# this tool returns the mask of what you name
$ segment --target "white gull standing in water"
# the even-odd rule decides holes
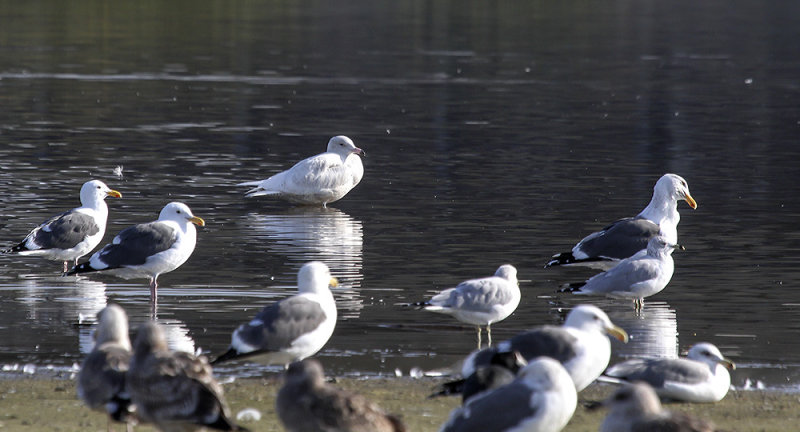
[[[735,364],[723,356],[717,347],[712,344],[704,342],[695,344],[689,351],[686,358],[672,359],[632,359],[614,365],[605,371],[604,378],[609,377],[614,381],[642,381],[651,385],[660,397],[675,400],[691,402],[717,402],[723,399],[729,390],[731,381],[729,370],[735,370]]]
[[[332,335],[336,324],[337,312],[335,301],[328,286],[338,286],[338,281],[330,275],[329,268],[322,262],[309,262],[302,266],[298,274],[298,294],[268,305],[249,322],[241,325],[233,332],[230,349],[215,359],[212,364],[235,359],[247,359],[266,364],[279,364],[285,367],[291,363],[313,355],[321,349]]]
[[[655,392],[648,384],[640,382],[625,385],[625,386],[617,390],[602,403],[610,410],[600,427],[599,432],[657,432],[661,431],[682,432],[713,432],[718,430],[711,422],[681,413],[671,412],[663,409],[659,399]]]
[[[649,240],[647,248],[630,257],[623,260],[615,267],[605,272],[597,274],[584,283],[570,284],[562,291],[568,291],[580,295],[603,295],[613,298],[622,298],[633,299],[638,309],[642,307],[644,298],[656,294],[664,289],[671,279],[674,272],[674,261],[671,254],[678,245],[668,243],[664,236],[656,236]]]
[[[196,230],[194,225],[205,226],[205,222],[202,218],[195,216],[186,204],[172,201],[161,210],[158,220],[129,227],[120,232],[112,241],[90,257],[88,262],[83,263],[70,270],[68,275],[91,272],[106,272],[125,279],[136,278],[150,278],[151,305],[155,305],[157,301],[157,279],[159,275],[173,271],[186,262],[193,252],[196,244]]]
[[[577,405],[577,393],[569,374],[559,362],[547,357],[538,357],[520,370],[516,379],[508,384],[480,394],[468,400],[465,405],[454,410],[446,424],[441,427],[440,432],[504,432],[524,431],[529,432],[558,432],[570,421]]]
[[[668,243],[678,243],[677,226],[680,220],[680,215],[677,209],[677,201],[685,200],[692,209],[697,209],[697,204],[690,194],[686,181],[680,176],[673,174],[665,174],[656,183],[651,201],[636,217],[621,219],[604,228],[585,237],[568,252],[557,254],[544,266],[548,267],[561,265],[583,266],[605,270],[612,268],[621,260],[630,256],[647,247],[649,239],[660,234],[664,236]]]
[[[577,391],[581,391],[595,380],[606,368],[610,359],[611,348],[607,333],[623,342],[628,342],[628,335],[624,330],[614,325],[603,311],[595,306],[583,304],[577,306],[569,312],[563,326],[543,326],[518,334],[506,341],[500,342],[496,346],[473,352],[466,358],[462,367],[462,377],[468,377],[480,366],[489,364],[496,352],[518,351],[527,361],[540,356],[546,356],[561,362],[573,380]]]
[[[88,253],[99,244],[105,233],[108,212],[108,208],[104,200],[108,196],[120,198],[120,192],[111,189],[100,180],[92,180],[83,184],[80,191],[81,206],[55,216],[36,227],[19,244],[1,252],[6,253],[17,253],[21,255],[39,256],[56,261],[63,261],[63,271],[67,273],[69,261],[74,261],[76,265],[78,258]]]
[[[486,326],[488,344],[491,345],[491,324],[503,320],[513,313],[519,304],[521,295],[517,278],[517,271],[515,267],[509,264],[504,264],[498,268],[493,277],[473,279],[462,282],[455,287],[443,291],[426,301],[412,304],[429,311],[450,315],[462,322],[476,326],[477,334],[478,348],[481,348],[481,326]]]
[[[325,206],[342,198],[361,181],[364,171],[360,156],[365,156],[365,151],[355,146],[351,138],[342,135],[333,137],[329,140],[326,152],[302,160],[289,169],[274,175],[264,180],[240,183],[239,186],[255,186],[247,192],[247,197],[266,196],[282,199],[293,203]]]

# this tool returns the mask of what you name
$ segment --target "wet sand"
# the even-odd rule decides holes
[[[0,431],[106,431],[106,419],[103,414],[91,411],[82,405],[76,396],[74,380],[21,377],[0,380]],[[797,430],[800,419],[800,394],[756,391],[731,391],[722,402],[715,404],[669,404],[667,408],[711,419],[724,429],[734,431],[776,431]],[[399,415],[407,425],[409,431],[436,431],[459,401],[455,398],[426,399],[431,389],[440,381],[431,379],[392,378],[353,379],[336,379],[336,385],[363,393],[390,412]],[[275,396],[280,384],[277,378],[245,379],[225,384],[226,397],[234,415],[244,408],[255,408],[263,415],[259,421],[245,421],[239,422],[254,431],[282,431],[273,409]],[[596,431],[605,414],[604,410],[589,411],[580,405],[565,431]],[[579,400],[600,400],[612,390],[611,386],[594,384],[579,395]],[[135,430],[143,432],[154,430],[146,426],[138,426]],[[118,424],[114,430],[125,430]]]

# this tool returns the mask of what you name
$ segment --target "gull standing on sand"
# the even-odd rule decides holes
[[[603,273],[599,273],[583,283],[571,284],[561,290],[580,295],[603,295],[613,298],[622,298],[633,299],[638,309],[642,307],[644,298],[656,294],[664,289],[671,279],[674,272],[674,261],[671,254],[680,245],[668,243],[665,237],[657,236],[650,239],[646,249],[641,251],[634,255],[619,262],[617,266]]]
[[[460,283],[456,287],[445,290],[426,301],[411,304],[429,311],[450,315],[462,322],[476,326],[477,334],[478,348],[481,348],[481,326],[486,326],[488,344],[491,345],[491,324],[505,319],[517,308],[521,297],[516,268],[509,264],[504,264],[498,268],[493,276],[485,278],[468,280]]]
[[[92,180],[83,184],[80,191],[81,206],[55,216],[33,229],[19,244],[1,252],[4,253],[16,253],[23,255],[39,256],[56,261],[63,261],[63,272],[67,272],[69,262],[74,261],[76,266],[79,258],[93,250],[101,241],[105,233],[108,212],[108,208],[104,200],[107,196],[121,198],[120,192],[111,189],[100,180]]]
[[[212,364],[234,359],[248,359],[265,364],[279,364],[285,367],[295,361],[301,360],[318,352],[330,338],[336,325],[337,313],[336,305],[329,286],[337,287],[338,283],[331,275],[328,267],[323,263],[314,261],[304,264],[298,273],[298,294],[268,305],[249,322],[241,325],[233,332],[229,350],[215,359]]]
[[[128,319],[124,310],[116,304],[110,304],[97,314],[99,322],[94,334],[95,340],[95,346],[82,363],[77,379],[77,392],[80,399],[91,409],[107,413],[109,420],[126,423],[130,427],[131,402],[125,384],[125,376],[128,369],[131,356],[131,345],[128,333]]]
[[[673,174],[665,174],[656,182],[652,199],[646,208],[635,217],[618,220],[600,231],[590,234],[573,247],[572,251],[554,255],[545,267],[561,265],[585,266],[603,270],[607,270],[617,265],[619,261],[633,255],[646,247],[650,238],[662,234],[668,242],[674,244],[678,242],[677,227],[680,220],[680,215],[677,210],[677,200],[685,200],[692,209],[697,209],[697,204],[690,194],[686,181],[680,176]]]
[[[518,377],[511,383],[483,393],[471,399],[463,406],[454,410],[439,432],[514,432],[558,432],[570,421],[577,405],[577,394],[570,376],[561,364],[549,357],[540,357],[532,361],[519,371]]]
[[[624,330],[614,325],[602,310],[592,305],[577,305],[567,316],[563,326],[542,326],[517,335],[506,341],[500,342],[497,346],[474,352],[465,359],[462,369],[462,376],[467,377],[474,373],[478,366],[489,364],[496,352],[508,352],[516,350],[528,361],[539,356],[547,356],[560,362],[571,376],[577,391],[581,391],[595,380],[606,368],[610,359],[611,349],[610,343],[606,333],[625,343],[628,341],[628,335]]]
[[[637,382],[638,383],[627,384],[613,393],[603,404],[610,410],[600,427],[600,432],[657,432],[661,431],[682,432],[713,432],[718,430],[711,422],[681,413],[675,413],[663,410],[659,399],[654,390],[647,383]]]
[[[202,427],[218,430],[231,431],[246,431],[230,421],[230,414],[223,398],[223,389],[213,376],[212,369],[204,356],[195,357],[194,355],[180,351],[170,352],[163,329],[152,320],[139,327],[134,344],[134,352],[127,375],[127,383],[131,398],[136,407],[136,414],[142,421],[155,424],[160,431],[177,431],[196,430]]]
[[[325,378],[322,366],[317,360],[309,359],[292,363],[286,372],[284,384],[278,392],[276,400],[276,411],[281,422],[289,432],[323,432],[336,431],[359,432],[403,432],[407,430],[398,418],[387,414],[379,407],[361,395],[345,391],[325,382]]]
[[[189,258],[195,249],[196,241],[196,230],[194,225],[205,226],[205,220],[194,215],[187,205],[179,202],[171,202],[162,209],[156,221],[132,226],[121,231],[110,244],[105,245],[101,250],[92,255],[88,262],[83,263],[71,269],[67,275],[103,271],[125,279],[136,278],[150,278],[151,303],[155,305],[157,301],[157,280],[159,275],[175,270]]]
[[[293,203],[325,206],[342,198],[361,181],[364,171],[360,156],[365,156],[365,151],[355,146],[351,138],[341,135],[333,137],[329,140],[326,152],[302,160],[288,170],[276,174],[264,180],[241,183],[237,186],[256,186],[247,192],[246,196],[251,197],[263,195],[288,201]]]
[[[729,370],[735,370],[735,364],[723,356],[717,347],[712,344],[703,342],[695,344],[688,352],[687,358],[673,359],[631,359],[612,366],[605,372],[604,377],[609,377],[616,381],[623,381],[627,382],[642,381],[650,384],[661,398],[692,402],[717,402],[723,399],[729,390],[731,381]]]

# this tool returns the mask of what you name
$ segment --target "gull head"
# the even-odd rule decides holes
[[[159,220],[171,220],[180,223],[187,221],[199,226],[205,226],[205,221],[201,218],[193,215],[192,211],[190,209],[186,204],[179,202],[171,202],[163,208],[159,215]]]
[[[691,196],[687,182],[679,175],[669,173],[662,176],[657,182],[654,188],[655,194],[670,197],[676,201],[685,200],[692,209],[697,209],[697,204],[693,197]]]
[[[328,266],[321,262],[317,261],[313,261],[303,265],[298,273],[298,292],[319,292],[330,289],[328,288],[338,286],[338,280],[331,276]]]
[[[80,193],[80,200],[83,205],[89,205],[92,203],[101,201],[110,196],[118,198],[122,197],[121,193],[115,190],[110,189],[106,184],[98,180],[92,180],[83,184]]]
[[[350,154],[354,154],[364,157],[365,153],[361,148],[356,147],[352,140],[346,136],[340,135],[330,139],[327,147],[327,151],[341,156],[344,161]]]
[[[689,351],[687,357],[690,359],[706,363],[710,367],[712,371],[715,370],[717,363],[729,370],[735,370],[735,363],[724,357],[716,346],[710,343],[702,342],[694,345]]]
[[[577,328],[584,331],[593,331],[601,333],[606,333],[624,343],[628,342],[628,335],[626,331],[612,323],[607,314],[597,307],[592,305],[583,304],[575,307],[567,316],[563,326]]]

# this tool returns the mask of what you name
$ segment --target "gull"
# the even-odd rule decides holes
[[[467,377],[474,373],[478,366],[489,364],[494,353],[516,350],[528,361],[539,356],[548,356],[560,362],[571,376],[577,391],[581,391],[595,380],[607,367],[611,352],[610,342],[606,333],[626,343],[629,337],[624,330],[614,325],[603,311],[595,306],[583,304],[577,306],[569,312],[563,326],[543,326],[518,334],[506,341],[500,342],[497,346],[473,352],[465,359],[462,369],[462,376]]]
[[[337,313],[336,305],[329,286],[337,287],[338,281],[331,276],[329,269],[324,263],[313,261],[303,265],[298,273],[298,294],[268,305],[249,322],[241,325],[233,332],[231,344],[228,350],[214,360],[212,364],[234,359],[250,359],[263,364],[279,364],[285,367],[291,363],[308,357],[319,351],[330,338],[336,325]]]
[[[711,422],[681,413],[675,413],[663,410],[658,397],[653,389],[647,383],[638,382],[627,384],[614,392],[603,404],[609,409],[609,413],[604,420],[600,427],[600,432],[712,432],[719,430]]]
[[[674,262],[671,255],[675,248],[681,246],[668,243],[664,236],[656,236],[649,240],[647,248],[628,258],[624,259],[615,267],[607,271],[596,275],[583,283],[571,284],[561,290],[580,295],[603,295],[613,298],[624,298],[633,299],[638,309],[642,307],[644,298],[656,294],[664,289],[671,279],[674,271]]]
[[[157,298],[158,276],[176,269],[184,263],[193,253],[196,243],[196,230],[194,225],[205,226],[205,222],[202,218],[195,216],[186,204],[172,201],[161,210],[158,220],[129,227],[120,232],[112,241],[90,257],[89,261],[76,266],[66,274],[70,275],[91,272],[104,272],[127,279],[134,278],[150,278],[151,303],[155,305]]]
[[[723,399],[730,387],[731,380],[729,372],[735,369],[735,364],[723,356],[717,347],[706,342],[696,344],[690,349],[686,358],[672,359],[631,359],[610,367],[605,373],[605,377],[624,382],[642,381],[650,384],[661,398],[692,402],[717,402]]]
[[[288,170],[276,174],[264,180],[241,183],[237,186],[256,186],[246,193],[246,197],[265,196],[282,199],[293,203],[325,206],[342,198],[361,181],[364,171],[360,156],[365,156],[365,151],[355,146],[351,138],[342,135],[333,137],[329,140],[326,152],[302,160]]]
[[[463,404],[476,395],[509,383],[514,380],[518,371],[528,363],[517,350],[506,352],[493,352],[489,364],[477,366],[473,373],[464,379],[447,382],[438,386],[435,393],[431,394],[429,398],[440,396],[445,396],[457,394],[461,394]]]
[[[213,376],[212,370],[205,357],[178,351],[174,352],[169,351],[163,329],[152,320],[139,327],[134,344],[134,350],[127,376],[127,383],[132,402],[136,405],[137,415],[142,421],[154,424],[161,431],[175,431],[196,430],[202,427],[218,430],[228,431],[247,430],[231,422],[230,414],[223,397],[223,389]]]
[[[131,345],[128,333],[128,319],[124,310],[116,304],[109,304],[97,314],[99,324],[94,334],[95,338],[95,344],[92,350],[82,363],[77,379],[77,392],[79,397],[89,408],[106,413],[111,421],[123,422],[130,426],[132,410],[130,405],[131,401],[125,385],[125,375],[128,369],[131,356]]]
[[[56,261],[63,261],[63,271],[67,273],[69,261],[74,261],[76,265],[79,258],[87,254],[99,244],[105,233],[108,212],[108,208],[104,200],[109,196],[119,198],[123,196],[117,191],[111,189],[100,180],[92,180],[83,184],[80,191],[81,206],[55,216],[36,227],[18,244],[1,252],[23,255],[39,256]]]
[[[619,261],[630,256],[647,247],[649,239],[660,234],[664,236],[668,243],[678,243],[677,226],[680,220],[680,215],[677,210],[677,200],[685,200],[692,209],[697,209],[697,204],[690,194],[686,181],[680,176],[673,174],[665,174],[656,183],[651,201],[636,217],[621,219],[602,229],[587,236],[574,246],[571,251],[554,255],[545,267],[562,265],[569,266],[584,266],[603,270],[607,270],[617,265]]]
[[[399,419],[386,413],[379,407],[360,395],[343,390],[325,382],[325,377],[321,364],[312,358],[292,363],[286,371],[284,384],[278,392],[276,400],[276,410],[279,418],[288,432],[323,432],[336,431],[359,432],[399,432],[407,430]]]
[[[460,283],[456,287],[445,290],[424,302],[419,302],[412,304],[429,311],[450,315],[462,322],[476,326],[477,332],[478,348],[481,348],[481,326],[485,326],[489,345],[491,345],[491,324],[505,319],[517,308],[521,297],[516,268],[509,264],[504,264],[498,268],[493,276],[485,278],[468,280]]]
[[[577,396],[571,377],[560,363],[548,357],[539,357],[520,370],[517,378],[508,384],[483,393],[472,398],[463,406],[454,410],[446,424],[441,427],[440,432],[469,432],[500,431],[553,432],[560,431],[570,420],[576,408]]]

